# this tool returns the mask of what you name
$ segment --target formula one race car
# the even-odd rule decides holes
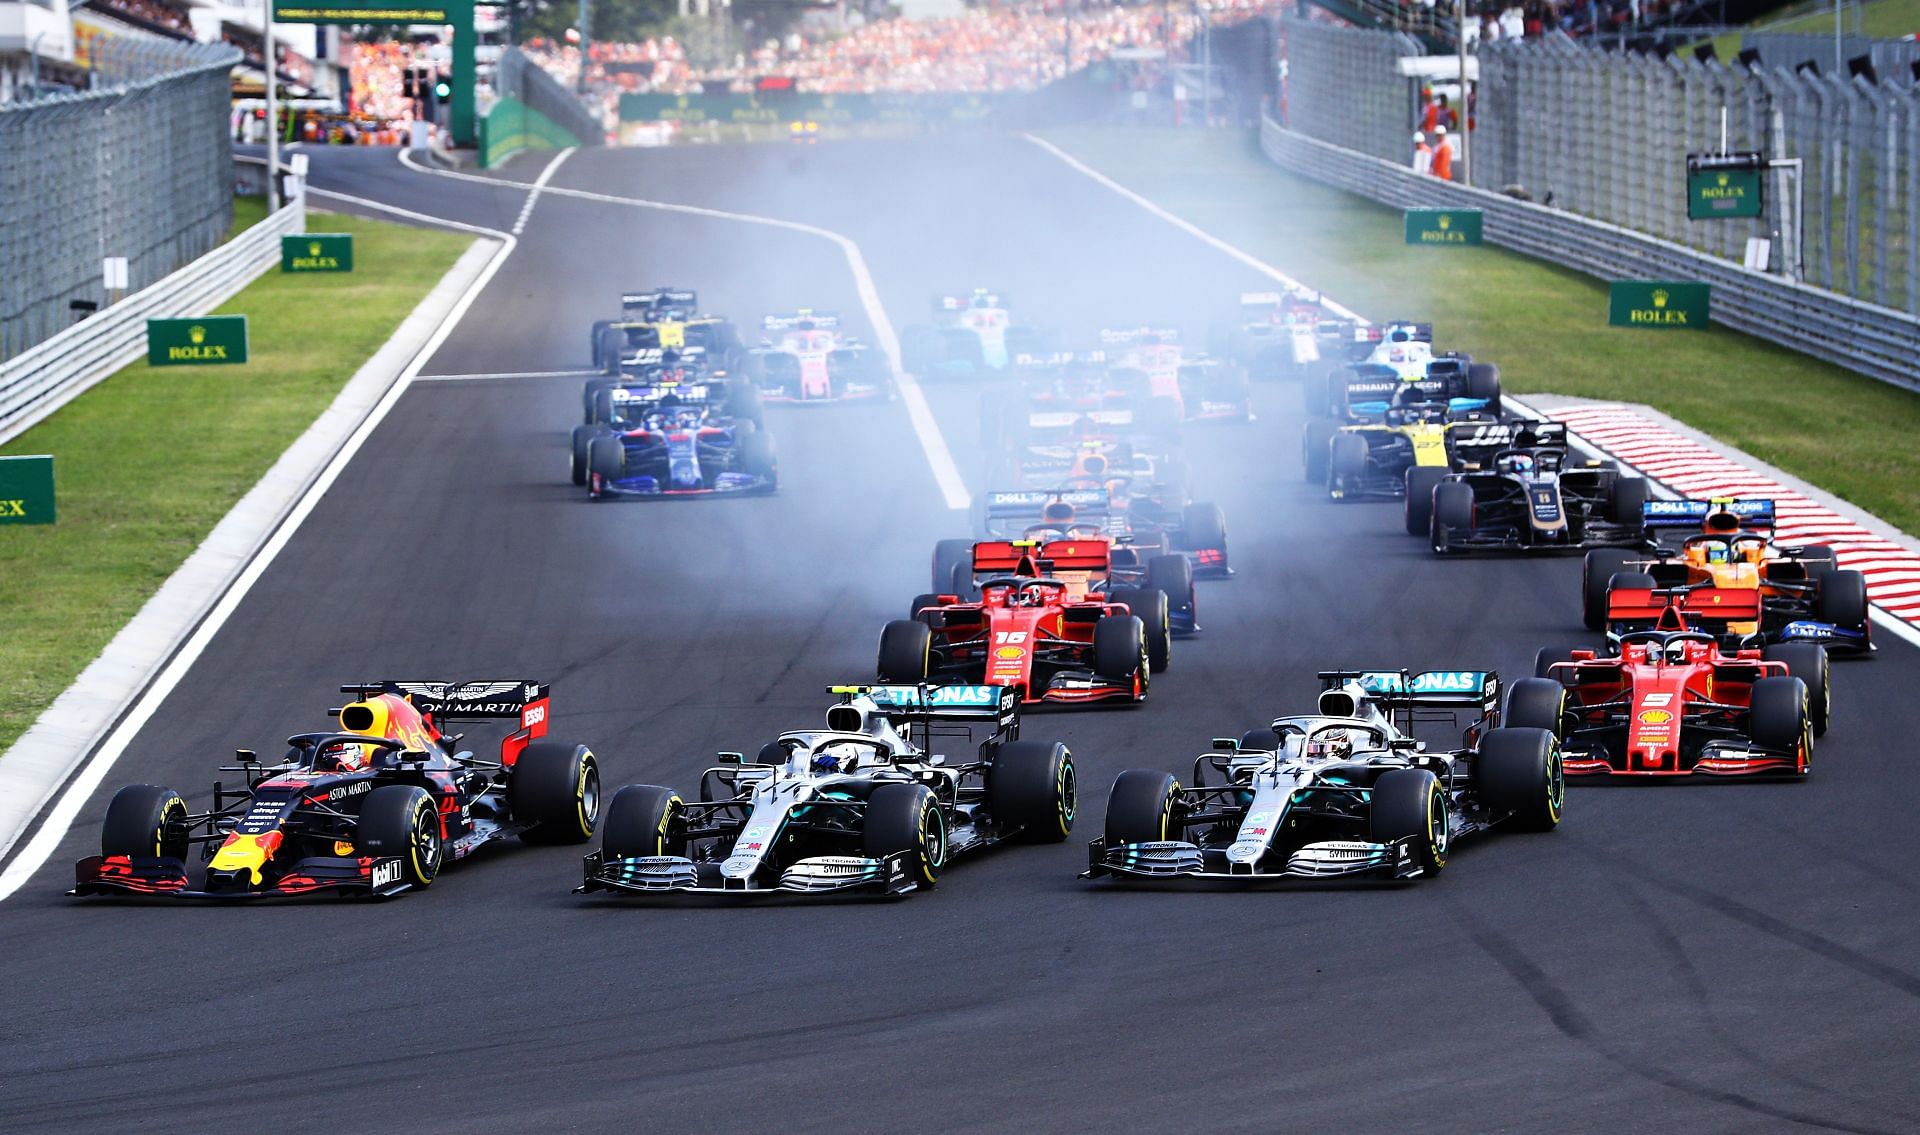
[[[549,687],[532,681],[438,682],[388,681],[341,687],[357,700],[333,712],[338,729],[292,736],[279,763],[262,763],[251,750],[238,750],[238,764],[222,770],[242,773],[247,786],[236,790],[214,783],[210,811],[192,814],[180,793],[158,785],[130,785],[116,792],[102,827],[102,854],[79,861],[72,895],[143,895],[227,899],[298,896],[324,892],[385,896],[430,885],[444,866],[506,837],[557,842],[585,842],[596,829],[600,793],[597,760],[585,745],[548,741]],[[497,763],[455,749],[462,735],[442,733],[441,727],[458,720],[512,720],[517,728],[502,741]],[[207,865],[199,888],[190,879],[189,849],[199,843]]]
[[[1452,352],[1436,354],[1432,349],[1430,324],[1396,323],[1388,325],[1364,360],[1335,368],[1323,382],[1303,385],[1309,416],[1327,416],[1338,422],[1353,424],[1381,420],[1395,403],[1395,396],[1405,384],[1418,384],[1429,400],[1446,399],[1450,410],[1480,410],[1499,418],[1501,414],[1501,389],[1498,371],[1492,364],[1476,363],[1469,355]]]
[[[592,500],[631,495],[646,496],[770,493],[778,488],[778,464],[772,438],[755,420],[732,415],[724,389],[697,384],[682,387],[616,388],[612,422],[598,426],[575,427],[573,473],[576,484],[583,481]]]
[[[1174,775],[1156,770],[1123,771],[1110,792],[1103,838],[1092,841],[1086,878],[1109,876],[1133,880],[1196,878],[1247,882],[1288,878],[1415,878],[1435,876],[1445,867],[1454,841],[1505,823],[1532,830],[1550,830],[1558,825],[1565,797],[1561,757],[1553,732],[1539,728],[1499,727],[1498,676],[1490,672],[1337,671],[1320,674],[1325,686],[1315,715],[1280,718],[1235,740],[1225,737],[1194,761],[1192,787],[1183,787]],[[1463,736],[1466,748],[1430,750],[1412,734],[1416,722],[1456,721],[1460,711],[1473,715]],[[1222,779],[1207,784],[1209,767]]]
[[[1337,426],[1325,419],[1308,419],[1303,428],[1303,447],[1308,480],[1326,483],[1334,501],[1406,498],[1408,532],[1425,535],[1432,489],[1448,472],[1476,470],[1490,465],[1494,453],[1518,443],[1519,430],[1482,410],[1452,411],[1445,399],[1430,399],[1421,385],[1406,384],[1396,393],[1396,403],[1377,424]]]
[[[734,375],[715,365],[715,360],[701,347],[679,348],[650,348],[635,352],[616,375],[588,378],[583,385],[584,422],[588,425],[611,423],[615,418],[616,389],[625,388],[630,392],[646,389],[662,389],[700,384],[714,388],[717,394],[724,395],[730,415],[750,419],[764,426],[759,388],[742,376]]]
[[[618,363],[617,356],[626,345],[626,337],[622,335],[608,335],[608,330],[616,325],[662,321],[670,322],[689,319],[697,312],[697,294],[690,289],[658,288],[650,290],[624,293],[621,298],[621,315],[618,319],[594,321],[589,335],[594,370],[607,370]]]
[[[1044,539],[989,540],[976,543],[941,541],[935,559],[951,554],[948,543],[967,543],[970,559],[954,564],[947,588],[915,598],[908,615],[917,618],[923,610],[977,596],[982,580],[1026,573],[1062,580],[1068,584],[1067,598],[1074,601],[1103,598],[1122,603],[1140,615],[1147,626],[1150,662],[1156,672],[1167,670],[1170,642],[1159,637],[1160,611],[1164,599],[1166,628],[1169,635],[1184,636],[1197,633],[1195,587],[1191,562],[1179,554],[1153,554],[1097,533],[1076,537],[1048,532]]]
[[[1024,553],[1016,573],[983,580],[977,601],[950,594],[924,596],[914,602],[913,618],[887,622],[880,638],[877,670],[881,682],[918,683],[935,676],[1013,687],[1025,703],[1050,702],[1072,704],[1117,700],[1137,703],[1146,700],[1155,657],[1164,663],[1171,653],[1166,595],[1157,591],[1132,592],[1135,602],[1079,591],[1065,579],[1045,577],[1036,557]]]
[[[703,773],[697,803],[661,786],[632,785],[614,794],[606,814],[603,849],[587,856],[581,893],[610,891],[638,894],[685,893],[743,896],[863,892],[896,895],[934,886],[951,860],[997,844],[1059,842],[1071,832],[1076,806],[1073,757],[1062,742],[1019,740],[1018,696],[1008,687],[923,685],[834,687],[842,700],[827,711],[826,729],[782,733],[748,763],[741,753],[720,753],[721,764]],[[974,744],[977,728],[987,731],[975,750],[952,762],[934,749],[957,737]]]
[[[1809,772],[1814,736],[1825,731],[1829,703],[1827,658],[1824,649],[1810,642],[1723,653],[1714,635],[1703,630],[1652,630],[1621,634],[1612,643],[1613,654],[1575,649],[1560,659],[1542,659],[1547,676],[1514,682],[1507,705],[1507,724],[1553,729],[1565,743],[1567,775],[1659,776],[1781,774],[1803,777]]]
[[[716,315],[694,315],[675,309],[659,315],[650,314],[643,318],[608,321],[595,327],[594,367],[611,375],[630,365],[646,351],[699,347],[721,367],[732,366],[745,352],[738,329],[729,321]]]
[[[1135,401],[1144,405],[1148,399],[1165,399],[1178,408],[1180,421],[1247,420],[1251,418],[1251,393],[1245,370],[1234,363],[1185,353],[1178,330],[1140,328],[1129,330],[1105,330],[1100,333],[1115,382],[1121,389],[1135,391]]]
[[[746,353],[741,371],[757,384],[767,399],[776,401],[819,402],[892,397],[894,376],[883,353],[839,332],[839,316],[802,309],[794,314],[765,316],[762,329],[777,338],[764,339],[761,346]]]
[[[1623,477],[1611,463],[1576,464],[1565,446],[1564,424],[1534,423],[1519,440],[1535,443],[1497,451],[1487,469],[1445,475],[1430,491],[1428,533],[1432,549],[1439,554],[1478,550],[1564,550],[1612,545],[1636,546],[1644,539],[1640,516],[1650,491],[1644,478]],[[1419,527],[1413,520],[1414,502],[1409,500],[1409,530]]]
[[[902,369],[923,378],[942,373],[970,373],[1006,369],[1016,355],[1045,353],[1049,349],[1045,336],[1033,327],[1014,323],[1003,297],[986,289],[975,289],[969,296],[940,296],[933,302],[933,325],[908,327],[901,338]]]
[[[1591,630],[1605,617],[1612,591],[1746,590],[1755,594],[1758,618],[1734,622],[1726,631],[1735,639],[1728,645],[1758,645],[1777,642],[1814,642],[1838,651],[1863,653],[1873,650],[1866,583],[1861,572],[1836,568],[1833,550],[1825,545],[1782,545],[1772,541],[1775,507],[1771,499],[1646,501],[1643,512],[1650,554],[1599,548],[1587,554],[1583,575],[1583,616]],[[1677,549],[1658,542],[1659,533],[1673,529],[1693,530]]]
[[[1253,379],[1298,378],[1322,366],[1324,360],[1344,358],[1354,342],[1357,325],[1351,320],[1330,317],[1316,292],[1291,287],[1287,292],[1244,293],[1240,296],[1241,320],[1233,326],[1214,326],[1209,337],[1210,353],[1241,365]]]
[[[1090,439],[1136,442],[1153,449],[1177,442],[1183,413],[1181,400],[1175,395],[1155,395],[1152,382],[1142,370],[1111,368],[1105,351],[1017,355],[1012,366],[1020,387],[989,393],[981,399],[981,441],[984,449],[1019,453],[1036,446],[1072,445]]]

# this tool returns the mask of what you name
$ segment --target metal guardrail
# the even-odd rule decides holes
[[[169,275],[0,364],[0,443],[6,443],[90,387],[146,355],[146,320],[150,318],[188,318],[207,314],[279,262],[280,236],[305,232],[306,212],[303,194],[238,236]]]
[[[1606,279],[1696,280],[1713,284],[1711,319],[1726,326],[1909,389],[1920,390],[1920,318],[1757,271],[1670,242],[1554,208],[1414,173],[1409,166],[1368,156],[1285,129],[1270,118],[1262,118],[1260,147],[1274,163],[1292,172],[1396,207],[1475,208],[1483,211],[1484,240]]]

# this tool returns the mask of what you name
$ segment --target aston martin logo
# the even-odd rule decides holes
[[[523,696],[530,697],[537,695],[537,684],[514,681],[498,682],[439,683],[425,682],[396,682],[396,686],[405,692],[435,701],[484,701],[509,697],[520,697],[523,686],[527,692]]]

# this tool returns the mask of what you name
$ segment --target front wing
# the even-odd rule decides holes
[[[1361,841],[1330,841],[1308,844],[1293,853],[1282,871],[1258,870],[1257,865],[1228,862],[1224,848],[1205,848],[1183,840],[1110,845],[1103,836],[1089,844],[1089,866],[1080,878],[1108,877],[1163,881],[1185,879],[1250,882],[1290,879],[1376,879],[1399,880],[1418,877],[1423,871],[1413,859],[1407,839],[1384,844]]]
[[[603,851],[594,851],[583,859],[583,882],[573,893],[609,892],[636,895],[702,895],[747,898],[798,894],[813,895],[865,893],[892,896],[910,893],[919,887],[910,872],[907,852],[897,852],[879,859],[856,856],[824,856],[802,859],[784,869],[777,886],[751,886],[747,880],[726,879],[718,873],[718,864],[702,864],[681,856],[607,858]]]
[[[297,861],[287,872],[272,882],[235,889],[194,889],[190,882],[185,861],[173,857],[97,856],[86,857],[76,864],[76,882],[69,895],[140,896],[235,901],[269,898],[302,897],[324,892],[377,897],[395,896],[411,887],[403,881],[402,860],[397,857],[311,857]]]

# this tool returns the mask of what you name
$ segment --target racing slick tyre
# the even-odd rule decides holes
[[[393,784],[376,788],[366,795],[360,809],[354,840],[359,856],[398,858],[401,868],[401,882],[423,889],[433,882],[443,863],[440,819],[431,796],[418,785]]]
[[[1177,821],[1177,811],[1181,788],[1177,779],[1171,774],[1157,770],[1129,770],[1121,773],[1114,783],[1109,797],[1103,831],[1109,847],[1130,844],[1161,842],[1177,838],[1182,830]]]
[[[938,596],[934,594],[921,594],[912,601],[908,618],[932,625],[931,621],[935,616],[935,612],[928,609],[938,607]]]
[[[1328,471],[1329,447],[1336,430],[1334,423],[1321,418],[1312,418],[1304,424],[1302,434],[1302,441],[1305,475],[1309,483],[1323,484],[1327,481]]]
[[[1551,668],[1554,664],[1572,661],[1572,648],[1541,647],[1536,652],[1533,674],[1534,678],[1549,679],[1553,678]]]
[[[1185,611],[1190,620],[1197,612],[1197,597],[1192,563],[1185,555],[1169,554],[1148,558],[1146,587],[1164,592],[1172,609]]]
[[[1644,507],[1650,496],[1649,485],[1645,478],[1631,477],[1614,477],[1609,490],[1609,519],[1616,525],[1641,525],[1644,520]]]
[[[871,793],[866,806],[863,839],[865,854],[876,859],[903,852],[907,853],[908,877],[922,888],[934,887],[947,860],[947,836],[945,819],[931,790],[921,783],[887,783],[879,786]]]
[[[1001,746],[993,758],[988,779],[988,789],[993,818],[1002,829],[1017,827],[1019,843],[1062,842],[1071,832],[1076,809],[1076,780],[1071,755],[1065,744],[1055,741],[1014,741]]]
[[[751,421],[739,421],[735,427],[735,440],[741,472],[767,481],[767,490],[777,489],[778,477],[777,459],[772,437],[756,428]]]
[[[1620,571],[1614,573],[1608,580],[1608,591],[1654,589],[1657,585],[1657,581],[1650,573],[1635,571]]]
[[[541,740],[528,745],[515,762],[508,780],[508,803],[515,820],[532,825],[520,836],[524,841],[539,843],[579,843],[591,838],[599,819],[601,790],[597,759],[586,745]]]
[[[1444,555],[1452,551],[1452,537],[1457,534],[1471,534],[1473,527],[1474,499],[1471,487],[1458,481],[1443,481],[1433,489],[1433,510],[1429,530],[1431,545],[1436,553]]]
[[[585,424],[592,425],[602,420],[597,415],[598,396],[601,391],[617,385],[618,379],[600,378],[586,380],[583,389],[583,419]]]
[[[1451,838],[1450,817],[1445,794],[1433,773],[1420,767],[1387,770],[1373,784],[1369,817],[1370,837],[1374,843],[1389,844],[1405,840],[1414,863],[1426,877],[1437,875],[1445,868]]]
[[[1100,677],[1114,681],[1139,681],[1143,694],[1147,677],[1151,672],[1144,623],[1139,617],[1131,615],[1107,615],[1095,622],[1093,639],[1094,671]]]
[[[1807,688],[1810,723],[1815,736],[1823,736],[1827,732],[1830,715],[1830,658],[1824,647],[1815,643],[1783,643],[1767,646],[1762,653],[1764,661],[1785,663],[1791,676],[1799,678]]]
[[[1864,629],[1868,623],[1868,599],[1864,575],[1856,570],[1827,570],[1813,576],[1816,586],[1814,610],[1818,620],[1849,629]]]
[[[1757,680],[1751,688],[1748,728],[1749,737],[1760,748],[1797,755],[1803,751],[1810,762],[1813,742],[1807,687],[1798,677],[1771,676]]]
[[[1612,577],[1622,571],[1633,555],[1626,550],[1617,548],[1599,548],[1588,551],[1584,556],[1582,572],[1583,608],[1583,623],[1588,630],[1599,631],[1605,628],[1609,603],[1608,592]]]
[[[1516,825],[1529,830],[1550,831],[1559,824],[1566,794],[1563,761],[1554,735],[1546,730],[1508,727],[1491,730],[1482,740],[1475,757],[1475,778],[1482,803],[1495,810],[1511,812]]]
[[[629,785],[621,788],[610,799],[602,825],[604,859],[618,859],[684,855],[684,803],[675,790],[658,785]]]
[[[1198,552],[1218,552],[1218,563],[1210,566],[1221,568],[1227,567],[1227,527],[1223,512],[1216,503],[1201,501],[1186,505],[1182,514],[1181,544],[1187,549]]]
[[[596,388],[593,393],[593,406],[589,423],[612,424],[615,420],[613,401],[614,384],[606,383]]]
[[[1366,441],[1357,434],[1342,432],[1334,434],[1329,445],[1328,470],[1330,486],[1344,489],[1352,482],[1364,477],[1367,468],[1368,448]]]
[[[1562,735],[1566,709],[1566,688],[1557,680],[1545,677],[1519,678],[1509,687],[1502,725],[1508,729],[1537,729],[1546,731],[1557,737]]]
[[[597,351],[598,358],[597,367],[609,375],[618,374],[625,342],[625,333],[618,329],[609,327],[600,330]]]
[[[728,414],[737,421],[752,421],[760,430],[765,428],[763,404],[759,387],[747,379],[738,379],[727,382],[725,393]]]
[[[1471,399],[1486,399],[1485,410],[1497,416],[1501,413],[1502,392],[1498,367],[1488,363],[1471,363],[1468,367],[1464,396]]]
[[[1449,472],[1446,468],[1434,466],[1411,466],[1404,473],[1405,502],[1405,530],[1410,535],[1417,536],[1429,534],[1433,509],[1433,491]]]
[[[591,439],[588,449],[588,462],[590,472],[608,480],[617,480],[624,476],[626,451],[624,443],[620,437],[610,432]]]
[[[1835,569],[1837,565],[1834,549],[1830,545],[1817,544],[1802,546],[1795,551],[1794,558],[1801,562],[1804,571],[1810,580],[1821,574]]]
[[[129,785],[117,791],[110,802],[101,830],[102,855],[111,857],[118,855],[186,859],[189,846],[188,810],[182,796],[172,788],[152,785]]]
[[[969,539],[944,539],[937,542],[933,551],[930,581],[932,590],[937,593],[954,593],[965,594],[965,592],[954,592],[955,568],[961,568],[971,573],[973,541]]]
[[[592,425],[581,425],[573,428],[571,442],[570,481],[576,486],[585,486],[588,480],[590,443],[598,436],[613,436],[604,428]]]
[[[1167,593],[1156,588],[1119,588],[1109,592],[1113,601],[1125,604],[1133,615],[1142,622],[1147,649],[1147,655],[1152,674],[1166,672],[1170,665],[1171,637]]]
[[[899,684],[918,684],[926,679],[930,668],[931,630],[926,623],[914,620],[892,620],[884,626],[879,642],[878,677],[882,683]]]
[[[590,332],[590,348],[592,369],[598,370],[603,368],[604,354],[602,348],[602,336],[611,321],[607,320],[595,320],[592,325]]]

